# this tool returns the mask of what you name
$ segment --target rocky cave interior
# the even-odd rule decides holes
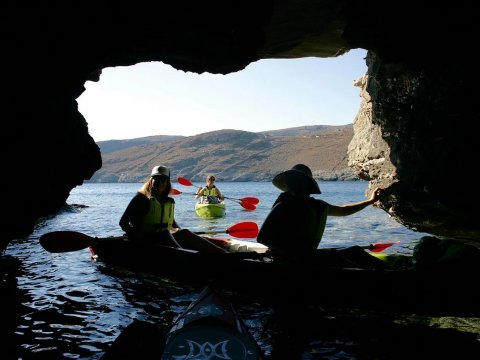
[[[380,186],[386,190],[380,206],[404,226],[440,237],[478,242],[479,225],[476,206],[479,200],[479,189],[467,179],[457,181],[460,175],[473,176],[477,159],[475,123],[479,120],[475,79],[474,57],[470,53],[478,33],[472,4],[462,1],[452,4],[423,5],[409,1],[393,4],[374,1],[305,1],[283,0],[228,2],[215,1],[190,3],[179,2],[121,1],[99,1],[77,2],[9,2],[2,4],[3,62],[3,83],[2,112],[6,127],[2,134],[4,178],[11,177],[2,187],[3,211],[0,248],[5,248],[11,240],[30,236],[38,219],[56,212],[65,202],[71,190],[91,177],[102,165],[100,150],[88,131],[88,122],[78,110],[77,98],[83,93],[85,81],[98,81],[99,70],[109,67],[133,65],[142,62],[159,61],[186,72],[224,74],[239,71],[258,59],[317,57],[336,57],[358,47],[367,50],[367,73],[361,83],[363,101],[354,124],[355,135],[349,147],[349,163],[361,178],[370,182],[370,187]]]

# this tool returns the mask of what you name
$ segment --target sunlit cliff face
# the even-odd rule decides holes
[[[98,148],[88,132],[88,121],[78,111],[76,100],[83,91],[85,81],[98,79],[98,71],[106,67],[130,65],[148,61],[161,61],[183,71],[220,73],[224,74],[241,70],[258,59],[338,56],[353,48],[367,49],[368,76],[362,86],[366,99],[355,124],[355,137],[349,149],[350,162],[361,177],[389,189],[381,204],[394,218],[406,226],[437,235],[478,240],[479,229],[475,206],[479,199],[479,188],[469,181],[477,159],[475,143],[476,132],[473,126],[480,117],[475,96],[473,58],[468,51],[476,41],[477,26],[470,3],[462,0],[447,8],[424,6],[406,1],[394,6],[372,1],[257,1],[196,3],[192,6],[176,2],[118,1],[101,1],[74,4],[40,3],[35,1],[11,2],[2,5],[2,82],[4,93],[2,100],[3,123],[8,125],[2,135],[3,154],[2,171],[5,181],[2,187],[3,220],[0,228],[2,248],[12,239],[30,234],[36,221],[43,216],[54,213],[66,200],[72,188],[79,185],[101,167],[101,156]]]

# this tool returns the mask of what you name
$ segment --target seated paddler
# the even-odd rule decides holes
[[[328,216],[349,216],[376,202],[381,194],[381,190],[377,188],[371,194],[370,198],[360,202],[343,205],[333,205],[323,200],[314,198],[311,194],[321,194],[319,184],[313,177],[311,169],[303,164],[296,164],[290,169],[276,175],[272,181],[275,186],[282,191],[274,203],[259,231],[257,241],[269,247],[269,251],[274,260],[300,260],[313,255],[317,257],[319,253],[318,248],[324,232]],[[342,266],[357,266],[361,263],[376,264],[380,264],[380,261],[367,253],[361,247],[356,246],[340,251],[325,251],[325,261],[330,261],[332,265],[340,262]]]
[[[209,252],[227,252],[204,238],[193,233],[187,229],[181,229],[175,218],[175,200],[169,196],[172,187],[170,177],[170,171],[167,167],[159,165],[153,168],[151,173],[145,182],[128,204],[119,222],[119,225],[131,241],[138,241],[153,242],[167,246],[174,247],[180,247],[195,250]]]
[[[220,203],[224,201],[224,197],[222,193],[218,187],[214,184],[216,180],[215,176],[210,174],[206,178],[206,186],[199,188],[196,194],[196,198],[198,202],[202,203],[211,204],[216,204]]]

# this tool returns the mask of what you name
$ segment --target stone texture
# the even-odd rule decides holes
[[[380,126],[372,123],[372,103],[371,98],[366,88],[368,81],[368,74],[354,81],[354,85],[360,88],[361,105],[354,122],[354,136],[348,147],[348,164],[361,179],[371,181],[370,187],[378,187],[385,188],[395,177],[395,168],[390,160],[390,149],[388,145],[382,137],[382,132]]]

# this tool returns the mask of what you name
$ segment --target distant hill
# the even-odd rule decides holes
[[[307,126],[289,128],[276,130],[272,130],[263,132],[260,132],[260,134],[275,136],[292,136],[309,135],[313,133],[320,133],[318,132],[327,133],[332,131],[336,131],[344,126],[339,126],[317,125]],[[350,126],[349,124],[345,126]]]
[[[311,167],[315,177],[322,180],[351,180],[357,178],[347,164],[347,147],[353,136],[353,124],[339,126],[318,125],[260,132],[256,133],[229,129],[220,130],[186,137],[182,136],[154,136],[136,139],[103,141],[98,143],[102,151],[103,167],[95,173],[90,182],[144,182],[153,167],[160,164],[171,167],[173,179],[181,175],[193,181],[203,181],[207,173],[214,173],[219,181],[270,181],[277,173],[290,168],[297,163],[304,163]]]
[[[153,136],[132,139],[120,140],[116,140],[100,141],[96,143],[100,148],[102,154],[106,154],[117,151],[136,146],[143,145],[161,143],[166,143],[170,141],[174,141],[182,138],[185,136],[176,136],[161,135]]]

